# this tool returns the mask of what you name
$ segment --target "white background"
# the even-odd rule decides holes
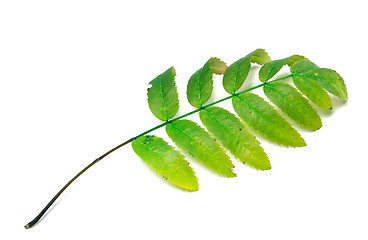
[[[180,1],[8,1],[0,2],[0,147],[1,155],[0,178],[0,239],[253,239],[368,239],[367,154],[367,120],[366,116],[367,68],[366,6],[360,1]],[[320,111],[324,126],[316,132],[299,130],[309,146],[295,149],[277,146],[260,139],[271,161],[272,170],[264,172],[254,170],[232,158],[238,178],[230,179],[220,177],[190,159],[199,179],[200,191],[193,193],[179,190],[163,180],[136,156],[129,145],[113,153],[88,171],[69,188],[43,220],[31,230],[25,230],[23,226],[34,218],[59,189],[79,171],[100,155],[124,141],[160,123],[149,111],[145,93],[149,81],[173,65],[177,71],[176,79],[181,107],[179,115],[194,109],[186,101],[186,85],[190,76],[214,55],[230,64],[257,48],[265,48],[274,60],[296,54],[303,54],[320,66],[334,69],[345,79],[350,99],[345,103],[333,97],[333,111]],[[216,77],[213,100],[227,96],[221,85],[221,77]],[[259,67],[254,66],[246,86],[258,84],[257,76]],[[153,133],[169,140],[162,129]],[[231,110],[229,102],[218,105]],[[288,74],[288,69],[284,67],[279,75]],[[198,122],[198,115],[190,117]]]

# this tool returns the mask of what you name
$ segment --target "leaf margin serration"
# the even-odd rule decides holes
[[[231,161],[230,157],[226,153],[219,143],[204,129],[194,122],[186,119],[182,119],[166,125],[166,132],[175,144],[182,150],[190,155],[205,166],[214,172],[225,177],[236,177],[236,174],[231,170],[235,167]]]
[[[264,49],[257,49],[244,57],[239,59],[230,65],[224,73],[222,85],[226,92],[230,94],[235,94],[241,87],[244,83],[249,73],[250,69],[251,63],[256,63],[260,65],[264,64],[267,62],[272,61],[268,54]]]
[[[182,154],[167,142],[161,138],[154,135],[145,135],[132,140],[132,147],[134,151],[148,166],[154,170],[168,181],[177,186],[183,189],[190,191],[197,191],[199,186],[198,184],[198,180],[193,169],[189,164]],[[151,159],[155,156],[162,160],[160,162],[154,159]],[[168,159],[164,156],[168,155],[175,158]]]
[[[175,81],[176,72],[173,66],[166,70],[166,71],[159,75],[148,83],[152,86],[147,89],[147,100],[151,111],[156,117],[162,121],[167,121],[172,118],[176,115],[179,109],[179,101],[177,89]]]
[[[215,57],[211,57],[204,65],[204,66],[195,72],[190,78],[187,85],[187,89],[186,93],[188,102],[195,108],[201,108],[210,98],[212,94],[213,88],[213,73],[218,75],[222,74],[226,71],[227,67],[226,63],[219,58]]]
[[[242,162],[258,170],[267,170],[271,169],[271,164],[267,155],[264,151],[259,142],[255,137],[248,129],[244,123],[233,114],[222,108],[213,106],[200,111],[199,115],[202,122],[208,130],[213,135],[218,139],[226,149],[230,150],[231,153]],[[217,126],[221,126],[225,131],[221,131]],[[211,123],[211,119],[217,122],[215,123]]]
[[[261,97],[253,93],[245,93],[240,95],[236,96],[232,99],[233,108],[237,114],[248,126],[256,131],[272,142],[288,147],[302,147],[307,145],[304,140],[295,128],[293,128],[289,122],[270,104]],[[259,116],[254,119],[248,117],[255,113]],[[268,132],[266,127],[275,127],[275,122],[279,125],[276,129],[268,128]],[[262,124],[261,119],[264,119],[264,121],[269,122],[265,125]],[[276,135],[274,129],[275,131],[276,130]]]
[[[317,130],[322,127],[321,119],[317,112],[308,101],[307,99],[302,96],[303,95],[290,85],[286,83],[278,82],[268,83],[263,86],[264,92],[268,99],[277,106],[287,115],[298,124],[305,128],[309,129],[313,131]]]

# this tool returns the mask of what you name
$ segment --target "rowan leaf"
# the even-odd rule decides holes
[[[309,71],[320,68],[315,64],[310,61],[306,60],[305,61],[301,61],[295,64],[291,68],[291,73],[293,74],[292,78],[295,85],[301,92],[315,104],[323,109],[327,110],[332,108],[332,103],[330,97],[320,84],[313,80],[309,78],[305,78],[298,76]]]
[[[118,145],[96,159],[70,180],[35,218],[26,225],[25,229],[32,228],[40,220],[64,190],[84,172],[111,153],[130,143],[135,153],[147,164],[159,174],[176,186],[189,191],[197,191],[199,186],[195,173],[183,155],[161,138],[151,135],[145,135],[165,126],[168,136],[181,148],[200,162],[218,174],[228,177],[236,177],[231,160],[219,143],[220,143],[241,161],[256,169],[265,170],[271,169],[271,165],[267,155],[256,138],[248,129],[247,125],[271,141],[285,146],[300,147],[307,145],[304,140],[285,118],[269,103],[259,96],[248,92],[264,86],[264,92],[271,101],[299,124],[309,129],[316,130],[322,126],[320,117],[307,100],[294,88],[288,84],[277,82],[292,76],[295,86],[308,98],[318,106],[324,109],[330,109],[332,105],[330,97],[327,91],[338,97],[346,100],[348,98],[346,86],[340,75],[333,70],[319,67],[301,55],[294,55],[287,58],[272,61],[264,49],[258,49],[235,62],[228,69],[224,62],[217,58],[210,58],[204,66],[192,75],[187,86],[187,96],[190,104],[199,109],[184,114],[173,119],[178,112],[179,104],[177,89],[175,85],[175,68],[171,67],[150,82],[151,86],[147,92],[149,108],[156,117],[165,122],[143,132]],[[213,88],[213,74],[224,74],[223,81],[224,88],[231,95],[205,105],[211,95]],[[248,88],[237,93],[243,84],[250,70],[251,63],[262,65],[259,74],[260,79],[263,83]],[[243,121],[225,109],[212,106],[232,98],[233,108]],[[291,66],[291,74],[268,82],[285,65]],[[202,122],[209,132],[190,120],[180,120],[198,112]]]
[[[336,71],[326,68],[317,68],[297,76],[304,79],[309,79],[314,81],[321,85],[323,88],[332,94],[344,100],[347,100],[348,96],[346,87],[343,79]]]
[[[332,108],[332,104],[331,99],[327,92],[325,91],[321,85],[314,81],[308,78],[304,78],[294,75],[292,77],[293,82],[298,89],[309,99],[315,104],[321,108],[324,109],[328,110]]]
[[[163,121],[166,121],[174,117],[178,111],[179,107],[179,103],[177,90],[174,79],[176,74],[174,67],[171,67],[150,82],[151,86],[148,90],[147,94],[148,98],[149,107],[152,113],[159,119]]]
[[[189,80],[187,87],[187,97],[190,104],[195,107],[198,108],[202,107],[209,99],[211,96],[213,88],[213,74],[223,74],[227,68],[227,65],[218,58],[213,57],[208,60],[204,66],[193,74]]]
[[[309,71],[320,68],[317,65],[312,62],[308,60],[302,60],[298,62],[291,66],[291,73],[295,75],[302,74]]]
[[[283,66],[287,64],[289,58],[283,58],[285,59],[274,60],[263,65],[260,70],[259,73],[259,77],[260,81],[264,82],[272,78]]]
[[[228,67],[225,62],[222,61],[218,58],[212,57],[209,61],[210,68],[213,73],[219,75],[223,75]]]
[[[168,135],[173,141],[174,143],[188,153],[193,157],[198,160],[207,167],[217,173],[226,177],[235,177],[236,175],[232,170],[234,167],[230,159],[226,154],[224,149],[220,145],[210,134],[201,127],[194,122],[189,120],[179,120],[166,125],[166,131]]]
[[[277,106],[292,119],[299,124],[304,127],[312,130],[316,130],[322,127],[322,123],[320,117],[317,112],[305,98],[294,88],[288,84],[284,83],[276,82],[275,83],[265,84],[263,88],[265,93],[269,100]]]
[[[225,71],[223,79],[223,86],[226,91],[230,94],[234,94],[243,84],[245,80],[248,75],[250,69],[251,63],[256,63],[261,65],[272,60],[270,58],[264,49],[256,49],[256,50],[244,57],[238,60],[229,66],[227,70]]]
[[[290,67],[291,67],[296,63],[303,60],[307,60],[309,59],[301,55],[293,55],[289,57],[287,62],[286,64]]]
[[[251,93],[245,93],[238,96],[235,96],[232,101],[234,109],[240,118],[248,125],[271,141],[281,145],[293,147],[301,147],[307,145],[303,139],[297,131],[297,130],[292,127],[290,123],[283,118],[276,109],[262,98],[255,94]]]
[[[306,59],[304,56],[297,55],[293,55],[291,56],[283,59],[275,60],[265,63],[261,68],[259,72],[259,77],[260,81],[265,82],[273,77],[276,73],[280,71],[283,66],[287,65],[291,66],[297,62]]]
[[[270,61],[271,61],[271,59],[268,54],[265,50],[266,49],[257,49],[251,53],[251,61],[252,63],[256,63],[260,65],[262,65]]]
[[[198,191],[198,180],[193,170],[188,163],[181,154],[161,138],[151,135],[146,135],[135,139],[132,143],[132,147],[135,152],[139,157],[159,174],[169,181],[175,185],[187,190],[192,191]]]
[[[241,161],[256,169],[265,170],[271,169],[271,165],[267,156],[260,144],[241,121],[233,114],[224,109],[217,107],[211,107],[200,111],[200,118],[202,122],[206,127],[222,144],[228,150],[237,158]]]

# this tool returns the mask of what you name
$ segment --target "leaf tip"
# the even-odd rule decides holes
[[[195,183],[190,186],[186,187],[185,189],[189,191],[194,192],[199,190],[199,185],[197,180]]]
[[[301,141],[297,144],[293,147],[303,147],[307,146],[307,144],[303,138],[302,141]]]
[[[289,57],[286,64],[290,67],[291,67],[296,63],[302,60],[308,60],[309,62],[309,59],[301,55],[293,55]]]
[[[265,49],[259,48],[258,48],[250,54],[251,56],[251,62],[256,63],[260,65],[262,65],[266,63],[271,61],[271,59],[269,55],[266,51]]]
[[[215,74],[220,75],[224,74],[226,70],[228,67],[226,63],[224,62],[219,58],[215,57],[211,57],[209,61],[210,61],[210,65],[211,71]]]
[[[173,66],[169,68],[169,70],[173,76],[176,76],[176,71],[174,66]]]
[[[247,164],[251,167],[257,170],[263,171],[270,170],[271,168],[271,164],[268,158],[266,159],[262,159],[262,162],[260,158],[259,160],[260,160],[257,165],[256,163],[255,165],[254,165],[248,162]]]
[[[231,178],[237,177],[237,175],[238,174],[234,173],[231,169],[227,175],[223,175],[226,177]]]
[[[261,171],[271,170],[271,167],[272,169],[270,162],[267,166],[260,170],[263,170]]]

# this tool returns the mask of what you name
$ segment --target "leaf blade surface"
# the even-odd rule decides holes
[[[264,49],[257,49],[246,56],[238,60],[229,66],[227,70],[225,71],[223,79],[223,86],[226,91],[230,94],[234,94],[243,84],[245,80],[249,73],[250,69],[251,63],[256,63],[262,65],[271,60],[267,53],[266,53]]]
[[[311,130],[316,130],[322,127],[321,119],[317,112],[303,96],[294,88],[288,84],[284,83],[276,82],[271,84],[265,84],[263,88],[266,96],[277,106],[292,119],[296,122],[302,126]]]
[[[259,72],[259,77],[260,81],[265,82],[273,77],[276,73],[280,71],[283,66],[287,65],[291,66],[293,65],[297,62],[306,59],[304,56],[298,55],[293,55],[291,56],[283,59],[275,60],[265,63],[261,68]]]
[[[206,127],[223,145],[227,149],[229,149],[232,154],[241,161],[256,169],[263,170],[267,170],[271,169],[271,165],[267,156],[260,144],[241,121],[233,114],[224,109],[217,107],[211,107],[201,111],[200,112],[200,118],[202,122]]]
[[[304,140],[297,131],[296,129],[292,128],[291,124],[284,119],[274,107],[267,102],[262,98],[255,94],[251,93],[246,93],[238,96],[234,97],[232,101],[234,109],[240,118],[249,126],[264,136],[271,141],[281,145],[293,147],[301,147],[306,145]]]
[[[300,75],[298,75],[299,77],[309,79],[314,81],[320,84],[324,89],[328,91],[332,94],[344,100],[348,99],[347,89],[343,79],[337,72],[331,69],[325,68],[318,68],[304,73]]]
[[[178,111],[179,107],[179,103],[178,94],[174,79],[176,74],[174,67],[171,67],[150,82],[151,86],[148,90],[147,95],[148,99],[149,107],[152,113],[159,119],[163,121],[166,121],[174,117]]]
[[[279,71],[280,71],[283,66],[287,64],[289,58],[285,58],[283,59],[275,60],[267,63],[262,66],[259,72],[259,78],[261,82],[265,82],[270,79]]]
[[[327,92],[325,91],[321,85],[314,81],[308,78],[302,78],[296,75],[293,75],[292,78],[293,82],[298,89],[309,99],[315,104],[321,108],[327,110],[328,110],[332,108],[332,104],[331,99]]]
[[[213,74],[223,74],[227,68],[226,64],[218,58],[212,57],[205,63],[203,67],[194,73],[191,77],[188,82],[187,89],[187,98],[190,104],[194,107],[199,108],[203,106],[207,102],[211,96],[213,89]]]
[[[293,82],[298,89],[309,99],[315,104],[323,109],[327,110],[332,108],[332,104],[331,99],[327,93],[321,85],[313,80],[309,78],[304,78],[299,76],[312,70],[320,68],[315,64],[308,60],[302,60],[291,66],[291,73],[293,74],[292,78]]]
[[[232,170],[234,167],[230,159],[226,154],[224,150],[216,140],[211,135],[198,125],[192,121],[188,120],[179,120],[166,125],[166,131],[169,137],[172,139],[174,143],[192,156],[198,160],[207,167],[217,173],[224,176],[229,177],[235,177],[236,175]]]
[[[302,60],[292,65],[290,70],[292,74],[296,75],[305,73],[306,72],[319,68],[316,64],[308,60]]]
[[[161,138],[151,135],[146,135],[135,139],[132,143],[132,147],[136,154],[146,163],[159,174],[175,185],[184,189],[191,191],[198,191],[198,180],[193,170],[188,163],[181,154]]]

